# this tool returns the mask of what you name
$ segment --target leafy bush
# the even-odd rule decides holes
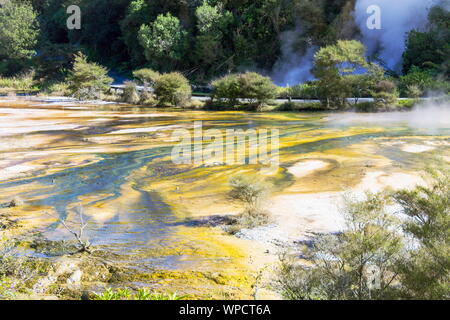
[[[279,91],[276,85],[274,85],[270,78],[266,77],[254,72],[246,72],[248,73],[240,74],[228,75],[220,79],[213,81],[211,84],[213,88],[213,98],[226,100],[229,104],[233,104],[237,103],[239,98],[243,99],[247,99],[250,104],[256,104],[260,106],[277,97]]]
[[[164,74],[158,77],[155,82],[154,91],[157,98],[161,104],[169,104],[173,106],[182,106],[187,104],[191,98],[192,91],[189,82],[182,74],[177,72],[170,73]]]
[[[310,82],[311,83],[300,84],[293,86],[284,88],[280,88],[280,90],[279,94],[281,98],[288,98],[311,99],[317,99],[318,97],[318,88],[316,83]]]
[[[47,95],[58,96],[66,96],[70,95],[69,85],[65,82],[49,82],[48,84],[47,82],[43,88],[43,94]]]
[[[241,93],[241,97],[247,99],[252,103],[256,103],[259,105],[265,104],[270,100],[276,98],[278,93],[277,88],[272,82],[270,78],[261,75],[257,73],[252,72],[248,72],[238,76],[238,82],[240,86]]]
[[[372,95],[374,99],[375,105],[378,110],[387,110],[395,108],[398,97],[398,92],[395,83],[389,80],[382,80],[376,85]]]
[[[354,110],[357,112],[369,112],[386,111],[389,109],[382,107],[382,108],[374,102],[370,101],[363,101],[365,102],[360,102],[355,105]],[[403,100],[398,100],[394,102],[390,106],[389,110],[395,110],[393,109],[402,110],[409,110],[413,108],[416,104],[418,100],[416,99],[401,99]]]
[[[405,110],[409,110],[413,108],[419,100],[415,99],[403,99],[397,101],[397,108]]]
[[[224,100],[229,104],[236,104],[241,94],[241,89],[238,80],[238,75],[227,75],[212,82],[211,85],[213,89],[212,96],[213,99],[217,99]]]
[[[233,233],[243,228],[254,228],[269,223],[269,214],[261,208],[262,202],[268,194],[269,188],[267,184],[262,180],[253,176],[238,176],[231,179],[230,182],[231,189],[228,196],[233,200],[241,202],[244,206],[244,210],[236,219],[233,226],[228,230]]]
[[[148,68],[143,68],[145,69],[140,69],[133,72],[133,76],[137,79],[138,79],[140,83],[144,86],[148,86],[152,87],[155,85],[156,81],[161,74],[158,72]]]
[[[431,73],[428,71],[424,71],[414,66],[406,75],[400,77],[400,83],[399,85],[402,95],[409,97],[416,98],[420,96],[427,90],[429,90],[432,84],[433,80]]]
[[[429,88],[429,90],[434,92],[435,93],[440,93],[450,95],[450,81],[434,80],[431,84]]]
[[[286,299],[377,299],[390,298],[395,290],[393,282],[397,277],[394,268],[401,256],[403,248],[401,236],[393,231],[398,225],[398,221],[386,212],[389,197],[382,194],[368,194],[366,201],[347,201],[345,211],[346,228],[343,233],[335,235],[324,235],[315,240],[311,248],[307,250],[307,256],[313,261],[313,266],[309,268],[295,263],[292,259],[282,259],[279,274],[278,285]],[[378,278],[372,280],[373,270],[377,270]],[[376,280],[376,286],[372,281]]]
[[[434,79],[432,72],[429,70],[423,70],[417,67],[413,66],[407,74],[401,77],[400,76],[399,88],[402,95],[407,97],[416,98],[422,96],[429,91],[442,93],[446,94],[450,92],[450,82],[441,80],[438,78]]]
[[[423,94],[423,90],[417,85],[408,85],[406,88],[405,93],[407,97],[416,98],[418,98],[422,96]]]
[[[367,200],[347,202],[345,210],[346,226],[341,234],[317,236],[312,245],[308,243],[305,256],[311,260],[312,266],[308,267],[299,263],[294,257],[286,255],[282,258],[277,285],[286,299],[396,299],[400,298],[413,299],[450,299],[450,257],[448,253],[450,249],[450,185],[449,164],[444,162],[428,171],[428,186],[419,186],[412,190],[402,190],[393,192],[368,195]],[[391,208],[387,210],[393,203],[401,207],[402,219],[397,219]]]
[[[125,85],[122,96],[123,101],[130,104],[136,104],[140,101],[140,97],[138,92],[136,83],[131,81],[128,81],[123,84]]]
[[[0,77],[0,91],[8,92],[9,91],[29,91],[34,89],[34,83],[33,79],[34,75],[34,72],[30,72],[19,76],[13,77],[4,78]]]
[[[355,105],[355,111],[358,112],[373,112],[377,111],[377,108],[374,102],[366,101],[362,102],[360,102]]]
[[[73,68],[68,77],[69,89],[72,95],[81,100],[84,99],[96,99],[100,98],[101,94],[109,89],[113,79],[107,76],[107,69],[95,63],[89,63],[86,58],[82,53],[76,55]]]
[[[394,194],[394,199],[403,209],[403,213],[409,217],[403,225],[403,230],[417,242],[418,248],[409,253],[408,257],[398,265],[397,271],[400,275],[402,285],[403,297],[410,299],[450,299],[450,182],[449,165],[445,162],[439,166],[428,170],[430,180],[427,186],[420,186],[412,190],[399,191]]]

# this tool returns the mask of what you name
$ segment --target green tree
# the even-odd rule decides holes
[[[343,108],[347,103],[346,99],[351,95],[351,88],[348,81],[345,81],[345,77],[353,73],[360,68],[367,68],[368,64],[365,58],[365,48],[363,44],[354,40],[340,40],[334,45],[327,46],[320,49],[315,55],[314,65],[312,71],[319,81],[320,98],[324,106],[328,108]]]
[[[293,263],[288,259],[283,259],[280,271],[279,284],[285,297],[289,299],[307,300],[312,299],[343,300],[387,299],[392,298],[396,292],[394,285],[398,277],[394,267],[403,256],[403,244],[401,235],[392,230],[399,229],[399,221],[392,215],[386,212],[386,206],[389,202],[389,197],[385,194],[368,194],[367,200],[359,201],[347,201],[344,212],[346,224],[344,233],[336,235],[325,235],[316,240],[307,255],[311,258],[313,265],[311,269]]]
[[[403,55],[403,73],[407,75],[414,66],[424,69],[432,70],[436,75],[444,77],[448,80],[450,77],[450,61],[448,58],[450,55],[450,12],[442,7],[436,6],[430,10],[428,18],[429,21],[427,30],[423,32],[415,30],[408,33],[406,44],[406,49]]]
[[[249,103],[255,105],[258,107],[268,102],[272,99],[276,98],[279,91],[277,86],[273,84],[270,78],[266,77],[254,72],[246,72],[248,73],[228,75],[220,79],[214,81],[210,84],[213,88],[213,98],[221,100],[225,100],[228,104],[233,104],[237,103],[239,98],[243,99],[247,99]]]
[[[196,9],[195,14],[197,21],[197,29],[198,33],[196,39],[196,49],[197,59],[202,63],[208,65],[212,64],[224,55],[222,43],[223,37],[227,27],[233,20],[232,14],[228,11],[222,9],[218,6],[210,6],[206,0],[203,4]]]
[[[38,40],[39,32],[39,27],[37,15],[30,3],[26,1],[8,0],[0,8],[0,60],[4,64],[0,69],[5,69],[6,73],[10,72],[19,71],[17,67],[17,63],[23,63],[23,60],[29,59],[35,52],[34,50]],[[16,66],[8,65],[8,59],[11,64],[16,64]]]
[[[173,67],[182,59],[185,53],[187,32],[182,27],[178,18],[173,16],[169,13],[159,15],[153,23],[149,25],[142,25],[139,31],[138,37],[140,43],[144,49],[144,53],[148,61],[156,60],[160,67],[168,69],[168,68]]]
[[[204,35],[207,34],[212,34],[213,37],[217,38],[221,38],[226,28],[232,21],[233,17],[231,12],[222,9],[219,5],[213,6],[208,3],[208,1],[204,1],[202,5],[196,8],[195,13],[197,20],[197,28],[199,33]]]
[[[34,49],[36,45],[39,32],[39,27],[37,19],[37,15],[30,3],[15,0],[13,1],[7,1],[2,8],[0,6],[0,56],[6,58],[29,58],[35,53]]]
[[[431,178],[427,186],[420,186],[412,190],[400,191],[394,194],[394,198],[401,206],[405,214],[409,217],[404,226],[405,232],[413,238],[417,246],[410,253],[409,258],[399,265],[398,270],[401,276],[404,297],[415,299],[450,299],[450,293],[450,177],[448,164],[443,164],[436,168],[428,170]]]
[[[128,49],[130,58],[131,65],[141,65],[145,64],[146,60],[141,46],[138,40],[138,33],[141,26],[149,22],[149,19],[151,19],[151,13],[149,8],[149,4],[144,0],[132,0],[128,6],[125,18],[120,21],[120,26],[122,33],[123,40]]]
[[[100,98],[101,94],[109,89],[109,87],[113,79],[107,76],[107,69],[95,63],[89,63],[86,57],[81,53],[76,55],[73,67],[67,79],[69,83],[69,89],[74,96],[79,99],[95,99]]]

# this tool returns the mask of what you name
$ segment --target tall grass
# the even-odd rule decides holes
[[[93,300],[182,300],[187,298],[187,296],[180,296],[175,293],[160,293],[152,292],[146,289],[139,289],[134,293],[127,289],[118,289],[114,290],[110,288],[106,288],[104,292],[99,294],[94,295]]]
[[[11,77],[0,77],[0,93],[5,93],[21,91],[30,91],[36,89],[34,83],[33,78],[34,74],[31,72],[19,76]]]

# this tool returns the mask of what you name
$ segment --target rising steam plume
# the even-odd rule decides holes
[[[383,63],[386,68],[397,72],[401,71],[402,59],[402,54],[405,49],[405,43],[407,32],[414,29],[419,30],[426,28],[429,9],[435,5],[439,5],[450,10],[450,0],[357,0],[355,5],[354,16],[355,21],[360,30],[361,36],[359,40],[363,42],[367,48],[369,56],[377,56]],[[283,86],[296,84],[304,82],[313,78],[310,72],[313,62],[313,57],[317,48],[313,47],[308,48],[305,52],[300,53],[295,50],[296,39],[302,37],[303,33],[301,27],[298,27],[295,30],[287,31],[281,34],[282,50],[282,55],[279,61],[275,65],[272,75],[273,80],[279,85]],[[380,7],[381,11],[381,30],[367,29],[367,19],[371,16],[367,12],[367,8],[372,5],[376,5]],[[299,24],[301,26],[301,20]]]
[[[402,63],[402,54],[405,49],[405,42],[408,31],[414,30],[423,30],[426,26],[428,13],[430,8],[444,2],[437,0],[357,0],[355,7],[354,17],[361,33],[361,40],[367,48],[369,55],[377,55],[379,59],[383,62],[385,67],[397,72],[401,71]],[[381,10],[381,30],[367,28],[367,21],[368,15],[366,11],[370,5],[377,5]]]
[[[299,53],[296,49],[297,40],[304,34],[300,25],[295,30],[291,30],[283,32],[280,37],[282,56],[280,60],[275,65],[273,70],[272,78],[277,85],[286,86],[294,85],[300,83],[313,79],[313,76],[310,71],[313,63],[314,54],[318,48],[314,46],[308,47],[305,52]]]

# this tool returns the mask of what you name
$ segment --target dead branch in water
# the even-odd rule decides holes
[[[78,212],[79,220],[78,230],[76,231],[75,232],[74,228],[69,227],[66,221],[67,218],[63,219],[56,217],[61,224],[63,225],[66,230],[72,234],[75,238],[77,240],[79,249],[77,253],[85,252],[89,253],[93,253],[90,249],[91,243],[87,240],[83,240],[84,235],[84,231],[87,225],[88,225],[88,221],[85,222],[83,217],[84,213],[84,211],[82,205],[79,205],[77,209],[75,210]],[[49,214],[50,216],[55,217],[55,216]]]

